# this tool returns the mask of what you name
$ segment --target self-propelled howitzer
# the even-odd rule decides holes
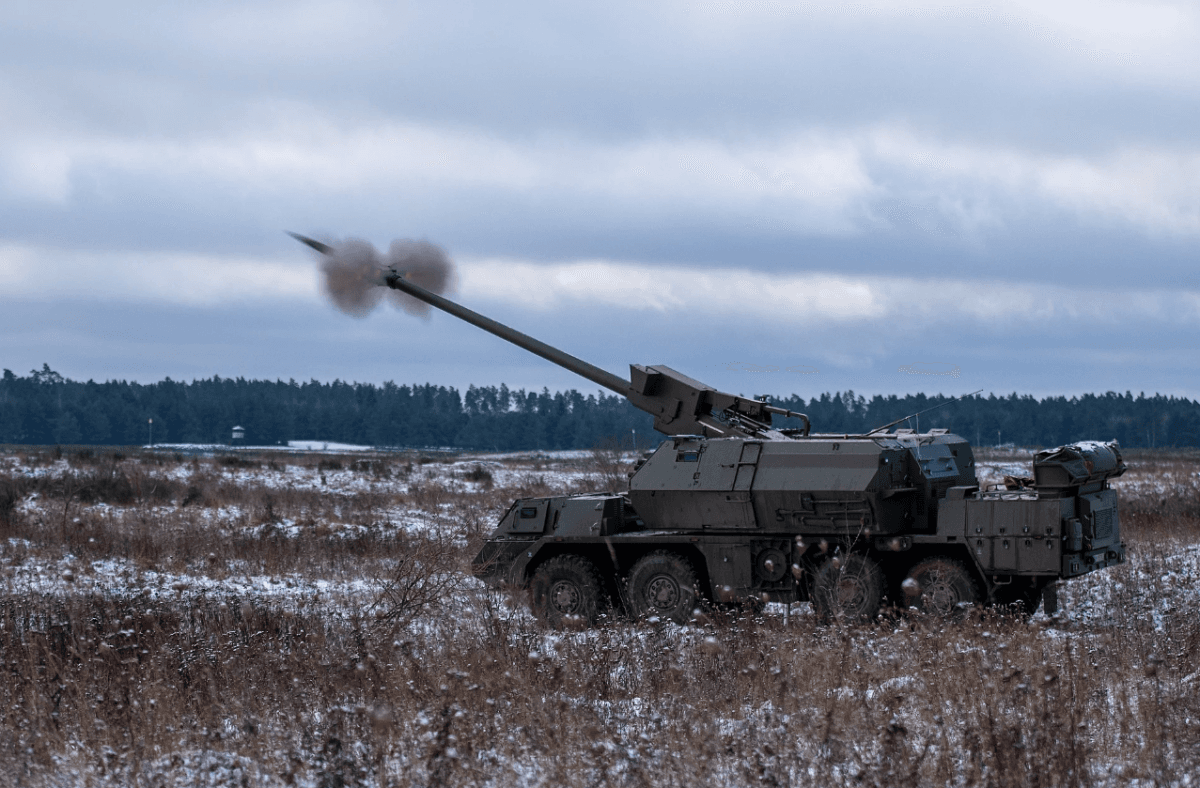
[[[474,572],[490,584],[529,588],[534,612],[553,626],[572,620],[592,623],[608,610],[687,621],[699,606],[809,601],[823,618],[870,619],[887,604],[953,617],[970,605],[1012,605],[1031,615],[1044,600],[1047,613],[1057,608],[1057,581],[1123,562],[1116,494],[1109,481],[1125,471],[1118,444],[1086,441],[1037,453],[1031,479],[1008,479],[1002,488],[980,489],[970,444],[945,430],[812,434],[807,417],[757,400],[720,392],[666,366],[631,365],[628,381],[406,281],[403,271],[382,271],[379,281],[577,373],[654,415],[656,428],[671,437],[637,463],[627,490],[518,500],[510,506],[474,561]],[[774,429],[772,416],[798,417],[803,428]],[[321,243],[300,238],[318,251],[331,251]]]

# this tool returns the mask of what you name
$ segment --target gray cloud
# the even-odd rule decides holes
[[[1156,122],[1152,114],[1123,112],[1126,102],[1145,99],[1194,117],[1198,69],[1193,8],[1185,4],[1146,6],[1116,3],[1077,14],[1068,5],[1024,8],[1018,4],[958,9],[915,4],[857,5],[840,11],[808,5],[720,5],[615,3],[564,9],[552,3],[458,4],[453,8],[364,3],[290,5],[203,3],[159,13],[120,3],[8,14],[6,59],[24,72],[31,99],[90,128],[100,119],[135,130],[227,129],[231,110],[253,111],[268,101],[332,107],[336,110],[533,134],[555,129],[619,138],[652,134],[772,134],[802,124],[859,125],[904,118],[943,131],[969,130],[974,137],[1080,146],[1111,136],[1111,126],[1149,136],[1181,133]],[[49,52],[74,52],[71,58],[50,57]],[[136,13],[138,25],[121,22]]]
[[[12,10],[0,35],[0,265],[6,276],[0,309],[18,315],[87,281],[95,297],[67,342],[5,322],[3,347],[37,367],[56,353],[117,377],[177,369],[168,351],[135,353],[136,309],[118,338],[103,328],[116,304],[140,304],[158,319],[174,310],[197,332],[231,302],[276,311],[283,296],[322,316],[314,353],[294,357],[297,378],[344,366],[343,377],[377,378],[379,361],[333,351],[341,331],[377,331],[382,315],[343,330],[316,298],[316,280],[281,229],[369,238],[430,237],[464,260],[513,260],[531,270],[601,260],[639,268],[648,280],[624,301],[621,327],[604,322],[611,280],[597,279],[594,299],[576,287],[569,307],[513,311],[582,345],[620,368],[628,360],[693,364],[705,354],[766,366],[812,365],[822,371],[802,384],[904,390],[896,368],[938,358],[996,382],[1044,392],[1071,386],[1121,388],[1122,375],[1167,390],[1200,392],[1187,349],[1200,337],[1180,304],[1148,305],[1121,296],[1194,289],[1194,262],[1200,247],[1200,148],[1192,132],[1200,118],[1200,39],[1194,6],[1110,3],[1081,12],[1071,4],[934,7],[913,3],[858,4],[841,9],[785,4],[418,4],[259,3],[154,9],[124,3]],[[828,283],[910,306],[918,321],[892,308],[840,321],[817,309],[796,340],[796,318],[773,292],[805,279],[824,284],[823,303],[853,305]],[[767,293],[753,302],[757,330],[744,331],[720,299],[683,286],[693,280],[737,270]],[[212,360],[259,357],[263,375],[282,363],[255,317],[247,315],[238,340],[214,340]],[[485,355],[460,368],[497,382],[509,368],[571,386],[577,383],[514,357]],[[1015,295],[1007,311],[969,319],[947,337],[927,315]],[[462,384],[454,360],[395,359],[416,375],[444,374]],[[593,331],[661,355],[628,359],[592,340]],[[464,281],[464,293],[504,312],[519,299],[480,292]],[[1051,326],[1027,316],[1030,304],[1048,304]],[[471,332],[448,334],[467,357]],[[772,348],[752,358],[737,351],[746,346]]]
[[[919,325],[820,325],[786,331],[725,315],[682,321],[677,314],[632,316],[602,307],[578,307],[554,313],[531,314],[519,304],[472,303],[490,315],[617,374],[627,373],[629,363],[665,363],[714,386],[745,395],[801,393],[807,396],[848,388],[867,395],[922,391],[958,394],[977,389],[1050,395],[1129,390],[1196,396],[1194,383],[1200,371],[1194,350],[1195,335],[1164,331],[1160,325],[1085,330],[1081,325],[1043,334],[999,324],[987,331]],[[594,390],[586,381],[450,317],[436,313],[428,322],[385,309],[360,322],[318,303],[197,306],[126,304],[60,297],[52,300],[6,299],[0,321],[5,347],[0,366],[24,374],[45,362],[71,378],[158,380],[218,376],[436,383],[460,387],[506,383],[512,387]],[[919,362],[939,362],[960,367],[958,378],[909,375],[899,368]],[[770,374],[729,367],[731,362],[780,369]]]

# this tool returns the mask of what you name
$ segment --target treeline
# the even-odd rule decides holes
[[[940,395],[875,396],[869,399],[850,393],[826,394],[806,400],[802,397],[773,398],[772,402],[788,409],[807,413],[815,431],[861,433],[938,405],[936,409],[896,426],[918,429],[947,428],[978,446],[1013,444],[1020,446],[1048,447],[1086,439],[1118,440],[1123,447],[1200,447],[1200,401],[1170,396],[1107,392],[1073,397],[1058,396],[1038,399],[1030,395],[1009,394],[967,397],[957,402]],[[799,420],[789,420],[784,426],[799,426]]]
[[[244,427],[246,444],[266,445],[306,439],[385,446],[434,447],[504,450],[588,448],[616,438],[627,445],[635,431],[641,447],[658,442],[650,417],[616,395],[516,390],[500,387],[469,387],[466,392],[432,384],[415,385],[263,381],[215,377],[186,383],[169,380],[151,384],[67,380],[47,366],[22,378],[6,369],[0,382],[0,443],[131,445],[154,443],[229,443],[233,426]],[[1128,447],[1200,446],[1200,402],[1169,397],[1110,393],[1077,397],[977,396],[948,404],[899,426],[950,429],[978,445],[1013,444],[1046,447],[1087,438],[1116,439]],[[860,433],[950,400],[941,396],[914,395],[865,398],[848,391],[807,399],[797,396],[772,399],[777,405],[808,414],[816,432]],[[795,420],[778,426],[799,426]]]
[[[513,391],[505,387],[469,388],[464,395],[454,388],[429,384],[417,385],[260,381],[217,377],[185,383],[168,379],[151,385],[120,381],[80,383],[66,379],[46,366],[22,378],[5,369],[0,384],[0,443],[134,445],[153,443],[229,443],[235,425],[244,428],[246,445],[272,445],[294,440],[316,440],[383,446],[452,447],[496,450],[588,448],[614,435],[629,438],[636,429],[642,446],[653,442],[652,419],[616,395]]]

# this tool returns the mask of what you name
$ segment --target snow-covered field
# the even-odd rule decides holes
[[[632,457],[590,452],[489,455],[354,452],[187,453],[161,448],[129,456],[16,450],[0,456],[0,633],[6,670],[1,682],[0,771],[15,785],[592,785],[609,784],[1026,785],[1200,784],[1200,461],[1190,455],[1146,454],[1118,482],[1130,562],[1063,585],[1061,614],[1027,622],[985,615],[951,626],[907,618],[851,629],[820,626],[805,605],[771,605],[760,619],[706,620],[684,626],[619,622],[582,632],[546,633],[518,600],[482,588],[464,569],[479,542],[514,497],[619,487]],[[1030,473],[1025,453],[980,453],[980,482]]]

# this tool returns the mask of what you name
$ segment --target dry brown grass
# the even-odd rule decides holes
[[[15,785],[880,785],[1180,785],[1200,768],[1200,622],[1194,609],[1200,587],[1180,571],[1180,556],[1196,553],[1191,492],[1163,511],[1156,480],[1166,475],[1179,487],[1200,469],[1195,460],[1164,457],[1155,472],[1138,468],[1123,504],[1132,564],[1069,585],[1063,601],[1089,614],[1029,622],[984,615],[947,628],[918,618],[850,629],[818,626],[811,615],[724,618],[682,628],[613,622],[589,632],[547,633],[506,595],[484,592],[464,576],[465,563],[499,511],[515,497],[595,486],[624,472],[605,457],[581,460],[564,481],[554,460],[479,460],[491,487],[470,461],[450,467],[416,458],[249,458],[254,467],[208,459],[101,456],[78,458],[31,455],[21,471],[0,471],[0,534],[6,579],[0,599],[0,782]],[[125,561],[137,571],[167,571],[215,582],[162,592],[135,582],[118,592],[85,585],[84,574],[105,561]],[[248,574],[340,582],[348,591],[320,595],[252,592],[232,582]],[[76,568],[73,582],[17,582],[32,565]],[[263,485],[261,474],[285,472],[301,466],[312,486]]]

